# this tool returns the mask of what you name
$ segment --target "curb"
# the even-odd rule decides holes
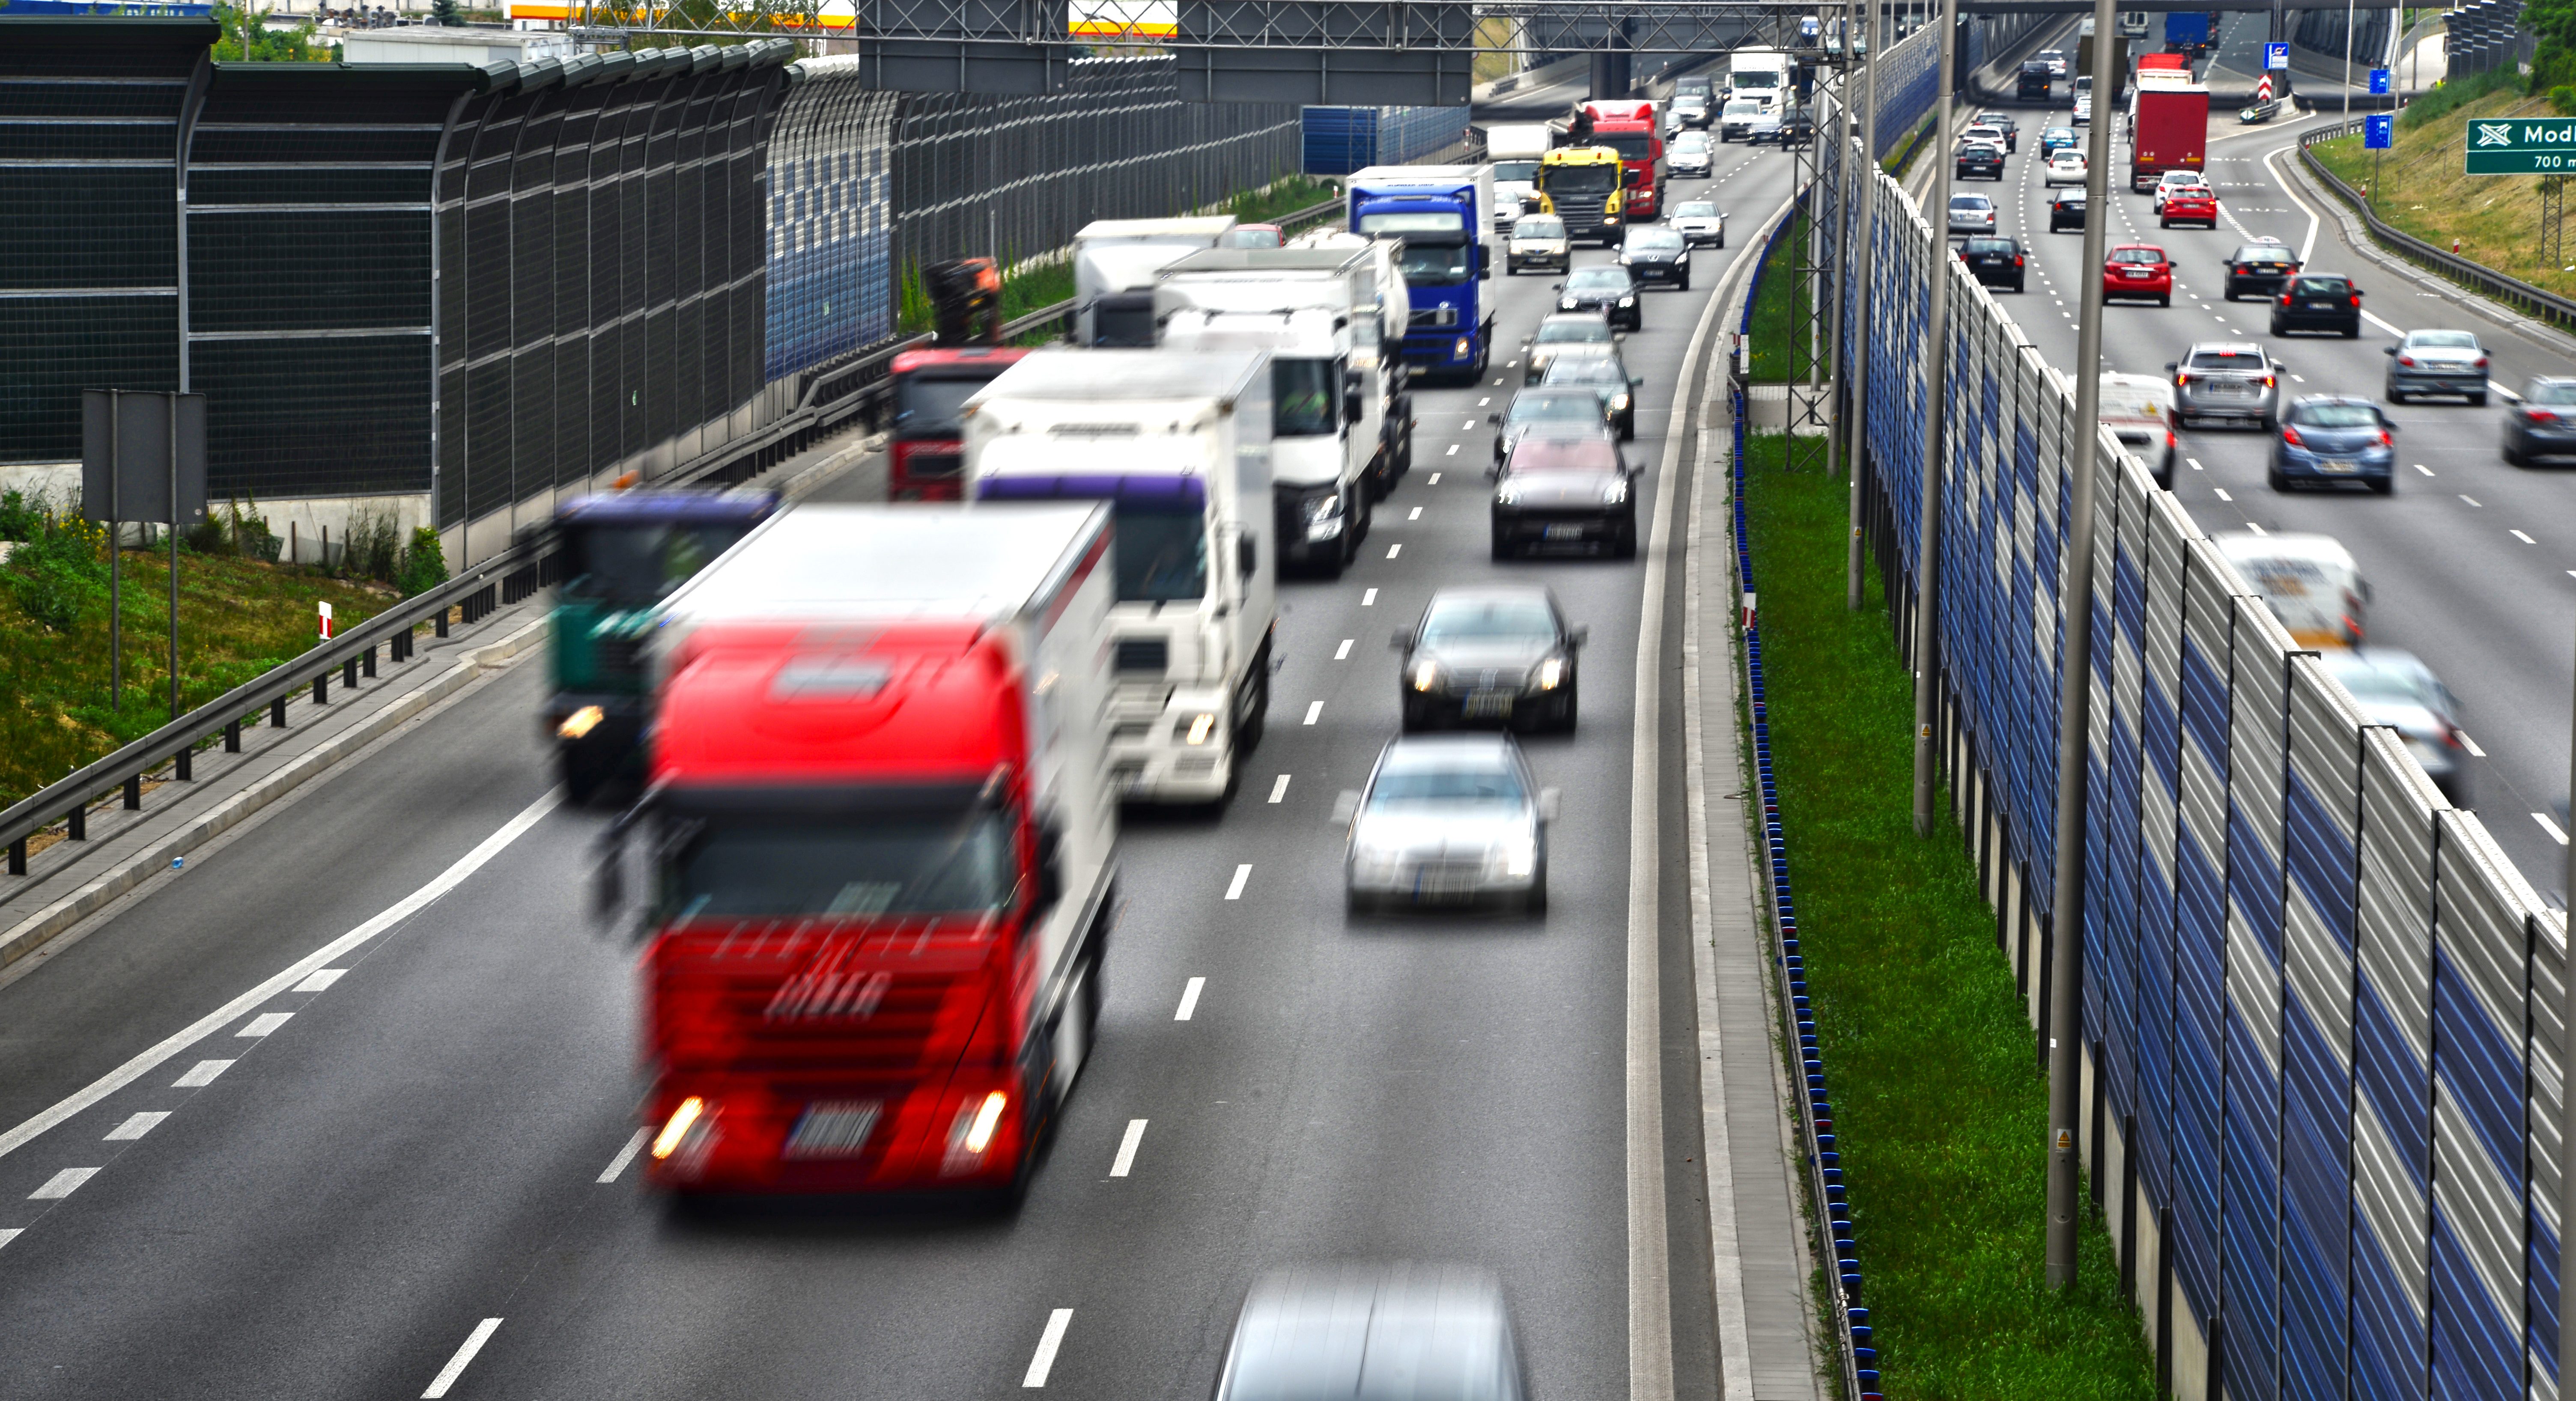
[[[146,878],[262,810],[483,676],[539,645],[547,635],[548,620],[540,616],[495,642],[471,651],[444,675],[407,693],[325,743],[294,759],[67,895],[0,933],[0,969],[11,965],[135,888]]]

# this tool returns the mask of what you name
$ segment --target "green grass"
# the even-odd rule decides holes
[[[1933,118],[1926,117],[1881,160],[1882,168],[1893,177],[1903,179],[1913,160],[1926,145]]]
[[[1836,1125],[1887,1397],[2051,1401],[2152,1397],[2153,1366],[2136,1313],[2122,1298],[2100,1214],[2089,1212],[2080,1244],[2079,1288],[2061,1297],[2043,1285],[2046,1095],[2031,1028],[1954,821],[1925,841],[1911,833],[1912,694],[1893,645],[1874,566],[1864,610],[1846,611],[1847,482],[1784,468],[1782,437],[1749,440],[1747,497],[1761,610],[1769,724],[1817,1033],[1834,1090]]]
[[[1797,216],[1762,278],[1754,305],[1751,329],[1751,379],[1759,383],[1804,382],[1813,353],[1811,332],[1817,329],[1812,319],[1805,279],[1796,274],[1793,267],[1808,235],[1808,219]]]

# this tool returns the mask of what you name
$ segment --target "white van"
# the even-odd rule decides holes
[[[2172,383],[2160,376],[2111,372],[2101,375],[2099,418],[2128,450],[2146,464],[2159,487],[2171,490],[2176,456],[2176,438],[2172,427],[2174,394]]]
[[[2332,537],[2314,534],[2227,533],[2211,536],[2211,543],[2226,557],[2248,589],[2262,597],[2270,610],[2302,647],[2329,648],[2359,646],[2365,638],[2365,612],[2371,592],[2350,552]]]

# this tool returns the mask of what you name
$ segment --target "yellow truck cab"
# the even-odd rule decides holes
[[[1542,157],[1537,181],[1541,212],[1557,215],[1564,224],[1568,240],[1598,239],[1604,247],[1616,247],[1623,237],[1622,157],[1614,147],[1571,147],[1552,149]]]

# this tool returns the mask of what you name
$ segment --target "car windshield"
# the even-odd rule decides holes
[[[1606,474],[1622,471],[1622,463],[1614,441],[1608,437],[1606,429],[1599,435],[1591,436],[1526,438],[1515,446],[1507,464],[1507,473],[1514,478],[1527,474],[1557,473]]]
[[[2011,240],[2000,238],[1971,238],[1964,244],[1964,251],[1971,254],[2009,254],[2017,251]]]
[[[2277,263],[2291,261],[2286,247],[2281,245],[2256,244],[2238,248],[2234,259],[2240,263],[2264,262]]]
[[[1569,292],[1623,292],[1630,289],[1631,281],[1625,272],[1613,267],[1588,267],[1576,271],[1569,277],[1566,287]]]
[[[2291,415],[2292,422],[2323,428],[2377,428],[2380,422],[2377,412],[2371,405],[2352,403],[2302,404]]]
[[[1508,415],[1509,421],[1559,420],[1596,421],[1601,418],[1602,410],[1597,396],[1587,391],[1582,393],[1524,393],[1514,398]]]
[[[1195,600],[1205,596],[1207,578],[1206,526],[1201,511],[1158,510],[1132,501],[1120,501],[1114,512],[1117,597],[1121,602],[1153,602]]]
[[[2459,331],[2417,331],[2409,334],[2407,340],[2411,347],[2478,349],[2478,344],[2473,334]]]
[[[2529,385],[2526,398],[2530,403],[2546,405],[2567,405],[2576,404],[2576,380],[2546,380],[2533,382]]]
[[[1701,201],[1682,202],[1676,206],[1674,218],[1704,218],[1717,217],[1717,207],[1711,202]]]
[[[579,524],[567,527],[564,535],[571,575],[562,588],[567,596],[637,608],[658,602],[748,533],[750,522],[674,524]]]
[[[2161,250],[2150,248],[2122,248],[2114,251],[2110,260],[2115,263],[2157,265],[2166,261]]]
[[[1556,629],[1552,611],[1544,601],[1533,598],[1457,598],[1435,600],[1421,628],[1421,640],[1428,645],[1499,639],[1554,639]]]
[[[2188,361],[2191,369],[2259,372],[2267,368],[2266,358],[2262,352],[2253,350],[2236,351],[2205,350],[2193,352]]]
[[[1473,276],[1473,266],[1471,248],[1463,242],[1424,243],[1408,239],[1403,246],[1397,262],[1407,283],[1414,286],[1445,286],[1463,284]]]
[[[2419,706],[2438,710],[2438,698],[2425,683],[2425,676],[2412,668],[2384,667],[2358,657],[2323,659],[2323,665],[2354,698],[2366,702]]]
[[[1536,338],[1537,344],[1580,343],[1610,343],[1615,335],[1606,321],[1590,316],[1578,317],[1552,318],[1541,323]]]
[[[2076,139],[2076,135],[2072,128],[2052,128],[2044,132],[2042,139],[2046,141],[2059,141],[2072,143]]]
[[[1954,211],[1970,210],[1981,211],[1993,208],[1990,197],[1982,195],[1954,195],[1950,202],[1950,208]]]
[[[1673,251],[1683,247],[1681,236],[1672,230],[1648,227],[1630,229],[1625,236],[1624,245],[1628,250]]]
[[[1551,361],[1544,382],[1548,384],[1602,384],[1626,388],[1628,377],[1625,367],[1615,356],[1587,354],[1583,355],[1559,355]]]
[[[1513,229],[1516,238],[1544,240],[1562,238],[1566,236],[1565,228],[1561,220],[1553,216],[1532,215],[1521,218]]]
[[[674,918],[995,914],[1004,907],[1017,883],[1008,828],[998,810],[978,809],[953,818],[819,819],[807,815],[686,822],[663,892]]]
[[[1749,99],[1729,102],[1724,110],[1727,116],[1749,117],[1756,116],[1762,113],[1765,105],[1762,101]]]
[[[914,438],[958,435],[961,409],[967,399],[990,382],[989,377],[953,378],[928,377],[918,372],[897,376],[895,426],[897,433]]]
[[[1227,232],[1220,246],[1228,248],[1253,249],[1277,249],[1284,245],[1283,233],[1275,228],[1239,227]]]
[[[1709,148],[1709,141],[1705,133],[1691,132],[1677,136],[1668,149],[1673,153],[1688,152],[1706,152]]]
[[[1525,805],[1526,791],[1517,774],[1507,767],[1408,767],[1383,769],[1371,789],[1367,807],[1372,810],[1411,805],[1436,806],[1497,806],[1515,808]]]
[[[2168,171],[2161,176],[2161,183],[2167,186],[2194,185],[2203,183],[2201,175],[2195,172],[2185,171]]]
[[[1510,182],[1527,183],[1535,180],[1538,168],[1537,160],[1496,161],[1493,165],[1493,179],[1499,183]]]
[[[2062,164],[2082,164],[2086,159],[2085,153],[2072,147],[2062,147],[2051,154],[2051,163]]]
[[[2342,277],[2304,277],[2297,279],[2293,289],[2295,295],[2308,296],[2338,296],[2347,294],[2349,284]]]
[[[1553,194],[1606,194],[1620,184],[1620,167],[1612,163],[1585,165],[1568,164],[1543,167],[1540,176],[1541,188]]]

